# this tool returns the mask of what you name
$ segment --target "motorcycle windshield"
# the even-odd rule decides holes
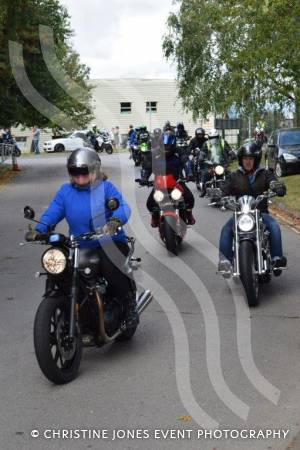
[[[253,208],[255,205],[255,198],[251,196],[246,195],[241,197],[238,200],[238,202],[240,206],[241,212],[245,213],[243,214],[248,214]]]
[[[211,148],[211,161],[216,164],[220,164],[221,162],[221,157],[220,150],[218,146],[214,144]]]

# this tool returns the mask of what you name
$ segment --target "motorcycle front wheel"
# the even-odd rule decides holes
[[[163,226],[163,239],[165,243],[167,250],[172,254],[176,256],[178,255],[178,242],[175,230],[176,224],[174,218],[166,217],[165,218],[163,224],[160,226]]]
[[[43,374],[52,382],[56,384],[62,384],[67,383],[75,379],[80,365],[82,354],[82,341],[80,328],[78,323],[76,330],[76,335],[72,343],[68,343],[67,336],[69,332],[69,324],[70,304],[65,297],[61,296],[46,298],[41,303],[36,313],[34,325],[34,347],[38,363]]]
[[[259,283],[258,276],[256,272],[255,256],[253,244],[249,241],[241,241],[239,248],[240,274],[241,280],[245,290],[249,307],[254,307],[258,305],[259,301]]]

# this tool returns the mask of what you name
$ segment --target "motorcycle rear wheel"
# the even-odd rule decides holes
[[[259,285],[258,276],[256,273],[254,248],[252,243],[249,241],[242,241],[239,248],[240,270],[240,274],[241,280],[245,290],[249,307],[256,307],[259,303]]]
[[[43,374],[52,382],[56,384],[65,384],[75,379],[80,365],[82,354],[82,341],[80,328],[78,323],[74,341],[71,345],[71,349],[67,350],[65,346],[64,339],[68,333],[70,304],[65,297],[61,296],[46,298],[41,303],[36,313],[34,325],[34,347],[38,363]]]
[[[105,149],[106,153],[110,155],[111,154],[113,153],[113,147],[110,145],[106,146]]]

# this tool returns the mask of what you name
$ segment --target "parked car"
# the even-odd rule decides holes
[[[71,133],[65,137],[57,138],[45,142],[43,148],[45,152],[57,152],[72,151],[80,147],[86,146],[91,148],[91,144],[88,135],[88,130],[78,130],[80,131],[75,131]]]
[[[279,177],[294,173],[300,173],[300,128],[283,128],[274,131],[270,137],[267,145],[267,149],[265,157],[266,161],[266,166],[275,170],[276,175]]]

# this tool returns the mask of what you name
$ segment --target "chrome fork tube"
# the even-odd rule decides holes
[[[234,215],[235,223],[235,254],[236,252],[235,258],[235,262],[236,266],[235,269],[236,275],[240,276],[239,258],[239,242],[238,225],[238,221],[237,217],[238,215],[236,211],[235,211]]]
[[[256,226],[256,240],[257,250],[258,268],[258,273],[261,274],[262,274],[262,250],[260,236],[260,232],[259,213],[257,209],[255,210]]]

